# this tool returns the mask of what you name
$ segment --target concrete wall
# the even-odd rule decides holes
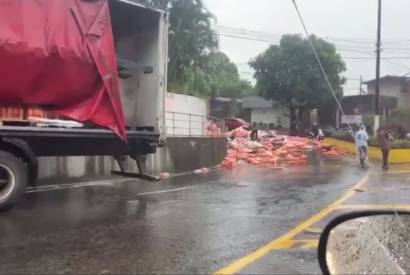
[[[159,148],[156,154],[149,155],[145,162],[147,173],[156,175],[162,172],[178,173],[191,171],[203,167],[211,167],[219,164],[225,156],[227,143],[226,138],[206,138],[184,137],[168,137],[166,146]],[[99,176],[110,175],[111,169],[118,169],[116,162],[110,156],[105,157],[45,157],[39,158],[39,178],[43,180],[58,178],[60,179],[79,178],[90,176]],[[137,171],[134,160],[128,160],[128,168],[132,171]]]
[[[173,165],[169,171],[178,173],[187,171],[191,171],[203,167],[211,167],[220,164],[225,157],[227,148],[227,142],[226,138],[197,138],[188,137],[184,138],[171,138],[167,140],[167,145],[171,162]]]
[[[196,97],[185,95],[183,94],[167,93],[165,102],[166,114],[166,130],[167,136],[199,136],[203,135],[206,124],[206,118],[208,115],[208,104],[207,100]]]

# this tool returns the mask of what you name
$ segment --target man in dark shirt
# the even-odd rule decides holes
[[[389,167],[389,162],[388,164],[389,156],[389,152],[391,148],[393,139],[392,132],[388,129],[383,127],[378,129],[377,134],[378,139],[380,147],[382,151],[383,159],[383,169],[388,171]]]

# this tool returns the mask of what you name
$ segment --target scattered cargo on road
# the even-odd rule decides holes
[[[323,142],[302,137],[295,137],[283,135],[279,135],[274,131],[263,131],[256,140],[251,140],[251,132],[243,128],[239,128],[227,133],[227,137],[231,139],[229,145],[226,157],[221,164],[221,168],[232,168],[239,163],[246,163],[266,167],[277,167],[285,165],[306,165],[308,157],[307,153],[314,150],[320,154],[327,156],[335,157],[345,155],[346,151],[337,148],[337,147],[329,145]]]

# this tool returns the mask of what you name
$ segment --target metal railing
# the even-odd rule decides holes
[[[166,122],[166,132],[167,136],[195,137],[214,137],[223,136],[225,132],[225,120],[213,117],[200,115],[183,113],[175,112],[166,112],[165,120]]]

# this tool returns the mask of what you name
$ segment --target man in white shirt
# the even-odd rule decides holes
[[[356,134],[356,138],[355,136],[356,141],[356,145],[359,153],[359,157],[361,166],[363,169],[365,166],[365,160],[367,159],[368,151],[368,142],[369,138],[367,133],[366,131],[366,127],[363,125],[361,125],[358,132]]]

